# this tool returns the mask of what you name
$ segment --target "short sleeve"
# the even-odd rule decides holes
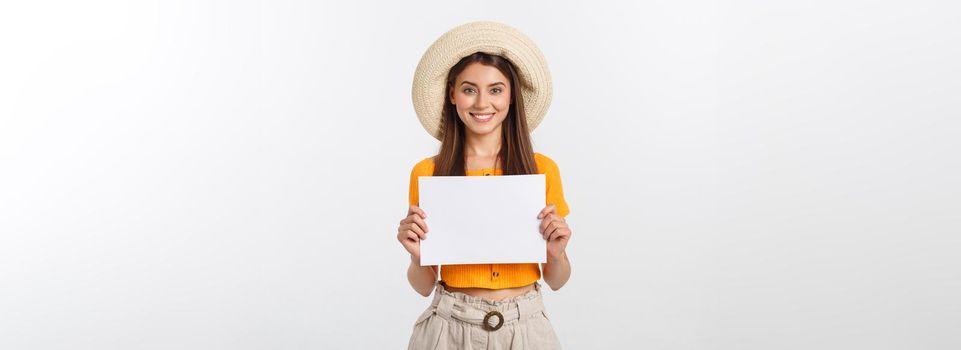
[[[433,173],[433,163],[431,158],[427,158],[415,164],[410,174],[409,195],[409,205],[419,205],[419,190],[418,183],[419,185],[418,176],[431,176]]]
[[[554,204],[558,215],[565,217],[569,214],[570,210],[564,196],[563,187],[559,168],[555,162],[547,156],[535,152],[535,159],[538,166],[538,171],[546,176],[546,205]]]

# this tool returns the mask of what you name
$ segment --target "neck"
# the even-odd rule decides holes
[[[501,133],[498,129],[485,135],[468,134],[465,141],[465,155],[475,157],[496,157],[501,147]]]

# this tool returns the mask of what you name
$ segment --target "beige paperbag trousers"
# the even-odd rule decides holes
[[[541,349],[560,349],[559,341],[547,316],[542,301],[540,282],[535,282],[535,289],[523,295],[498,301],[494,301],[446,290],[442,281],[437,281],[432,304],[415,320],[408,350],[488,350],[509,349],[518,350]]]

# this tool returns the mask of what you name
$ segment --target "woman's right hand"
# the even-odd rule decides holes
[[[411,205],[408,210],[407,217],[400,221],[397,238],[404,247],[411,255],[411,256],[419,261],[420,257],[420,241],[425,240],[428,229],[425,221],[426,217],[426,213],[416,205]]]

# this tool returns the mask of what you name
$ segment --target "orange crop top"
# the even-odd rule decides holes
[[[539,280],[541,276],[540,266],[536,263],[522,263],[518,264],[469,264],[441,265],[440,277],[449,286],[462,288],[471,287],[498,289],[518,287],[530,284]],[[546,182],[546,201],[545,205],[553,203],[556,208],[557,214],[565,218],[569,214],[569,209],[564,197],[559,170],[555,162],[546,156],[535,152],[534,156],[537,169],[539,174],[545,174]],[[417,163],[412,170],[410,178],[409,203],[413,205],[419,205],[418,176],[433,176],[434,164],[431,156]],[[467,176],[503,175],[502,169],[486,168],[466,171]]]

